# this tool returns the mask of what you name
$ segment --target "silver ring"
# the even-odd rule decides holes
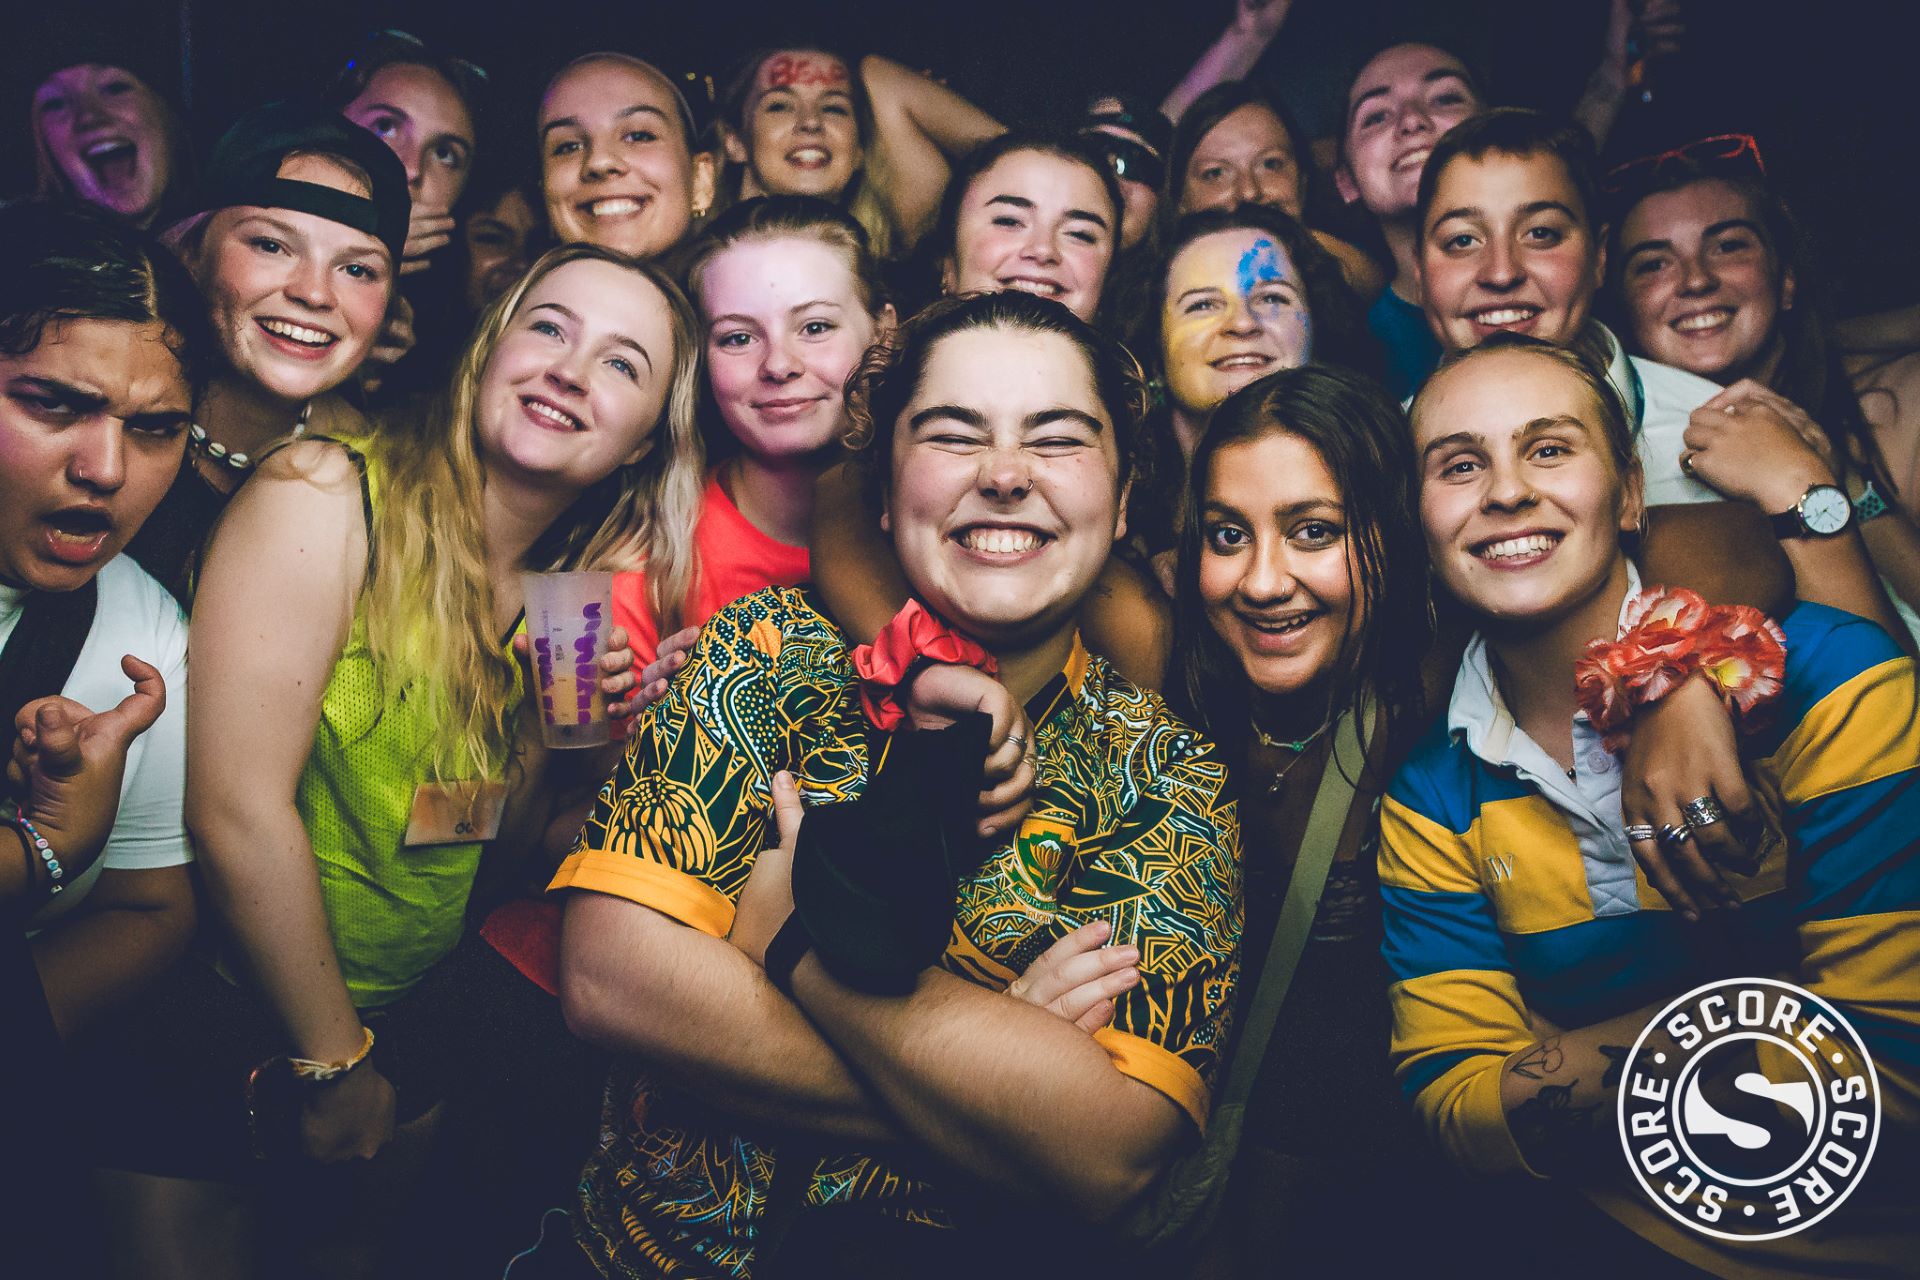
[[[1728,814],[1712,795],[1704,795],[1682,804],[1681,809],[1689,828],[1703,828],[1724,821]]]
[[[1690,826],[1684,824],[1667,824],[1662,826],[1659,831],[1659,837],[1664,842],[1676,845],[1684,844],[1693,835]]]
[[[1648,823],[1628,824],[1624,829],[1625,836],[1631,841],[1647,841],[1654,840],[1658,834],[1655,825]]]
[[[1008,735],[1008,740],[1014,743],[1018,744],[1024,754],[1028,747],[1028,743],[1026,738],[1019,734],[1010,732]]]

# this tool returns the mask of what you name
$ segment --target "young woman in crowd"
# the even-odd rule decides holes
[[[142,228],[164,227],[169,216],[177,216],[190,196],[193,168],[185,123],[178,109],[157,90],[166,80],[163,63],[157,67],[151,51],[118,34],[101,31],[61,40],[61,57],[47,67],[32,92],[29,123],[34,149],[36,199],[70,201],[95,207]]]
[[[1788,208],[1767,185],[1750,138],[1735,138],[1661,160],[1644,171],[1626,169],[1609,251],[1610,275],[1631,342],[1645,356],[1705,377],[1782,412],[1824,457],[1844,487],[1862,537],[1910,631],[1920,637],[1920,532],[1914,522],[1920,503],[1910,497],[1920,470],[1909,466],[1897,482],[1886,464],[1887,457],[1920,458],[1920,451],[1886,418],[1870,427],[1864,414],[1878,399],[1854,391],[1833,345],[1825,283]],[[1769,447],[1776,442],[1797,453],[1799,443],[1760,436],[1747,443],[1749,465],[1772,471],[1792,464]]]
[[[309,1198],[300,1217],[276,1222],[281,1244],[359,1275],[403,1212],[442,1099],[467,1076],[488,1032],[456,959],[483,839],[541,822],[541,757],[523,732],[523,674],[507,644],[520,611],[522,570],[682,559],[698,478],[692,409],[696,363],[690,319],[674,287],[653,269],[585,245],[550,253],[490,311],[458,371],[447,408],[412,431],[300,441],[274,451],[228,509],[207,552],[194,612],[194,649],[210,678],[190,685],[188,814],[235,981],[204,968],[183,974],[172,1012],[156,1028],[152,1089],[169,1100],[135,1125],[121,1190],[124,1236],[185,1275],[246,1274],[249,1146],[266,1153],[272,1190]],[[357,1199],[313,1165],[374,1156],[393,1143],[392,1153],[366,1167]],[[616,700],[633,683],[616,630],[601,690]],[[248,1110],[238,1091],[256,1066]],[[176,1274],[154,1260],[142,1274]]]
[[[181,954],[196,916],[187,863],[192,859],[181,818],[186,634],[178,606],[122,550],[164,495],[184,452],[193,394],[213,355],[205,314],[189,276],[160,244],[96,214],[30,205],[0,211],[4,311],[0,315],[0,494],[0,641],[0,741],[31,756],[38,745],[70,744],[89,713],[131,703],[124,719],[144,722],[134,735],[111,734],[104,714],[81,747],[120,756],[122,767],[69,803],[36,805],[30,796],[13,796],[0,809],[9,875],[23,870],[11,844],[18,836],[28,872],[25,920],[51,1021],[66,1041],[131,997]],[[50,780],[30,767],[25,780],[42,789]]]
[[[1386,354],[1386,388],[1397,397],[1409,396],[1438,363],[1441,352],[1422,305],[1418,266],[1418,192],[1422,174],[1434,144],[1456,124],[1483,110],[1486,105],[1474,75],[1460,58],[1433,45],[1401,42],[1378,52],[1363,65],[1348,88],[1335,183],[1344,201],[1359,205],[1374,219],[1391,257],[1391,277],[1368,311],[1368,326]]]
[[[868,1266],[884,1273],[963,1274],[1019,1238],[1024,1259],[1088,1238],[1074,1223],[1112,1213],[1140,1192],[1204,1115],[1218,1019],[1231,992],[1238,930],[1237,832],[1210,749],[1078,643],[1075,619],[1118,534],[1140,388],[1124,352],[1056,304],[1010,292],[951,300],[923,313],[855,378],[856,421],[869,424],[888,531],[924,608],[985,648],[1030,729],[997,717],[988,749],[1009,762],[1031,754],[1038,779],[1034,808],[1018,831],[994,829],[982,865],[930,886],[939,919],[890,958],[916,977],[914,995],[878,998],[846,985],[802,946],[768,945],[792,911],[798,796],[825,802],[880,790],[867,780],[882,732],[864,722],[849,640],[804,590],[772,588],[729,606],[709,622],[689,664],[637,728],[631,749],[553,886],[569,892],[562,992],[573,1024],[591,1038],[643,1056],[647,1068],[584,1174],[572,1241],[546,1242],[582,1274],[718,1274],[783,1266],[808,1275]],[[1094,1034],[1000,990],[1055,939],[1097,916],[1139,957],[1141,981],[1115,996],[1111,1024]],[[1020,1195],[1044,1203],[1045,1230],[1010,1236],[992,1226]],[[888,762],[922,751],[915,733],[895,733]],[[783,1240],[769,1195],[795,1207]],[[1119,884],[1133,908],[1109,914]]]
[[[1429,323],[1450,354],[1472,349],[1496,333],[1513,332],[1577,350],[1607,373],[1629,414],[1643,471],[1645,501],[1657,521],[1689,530],[1702,551],[1697,574],[1674,575],[1692,585],[1711,586],[1716,568],[1757,569],[1784,567],[1808,536],[1801,525],[1769,527],[1768,517],[1788,512],[1757,512],[1745,504],[1728,503],[1681,465],[1704,410],[1723,418],[1760,406],[1757,398],[1675,368],[1626,354],[1618,339],[1592,315],[1595,297],[1604,276],[1604,250],[1594,218],[1596,189],[1590,137],[1583,131],[1535,111],[1500,107],[1453,128],[1434,148],[1422,174],[1417,213],[1421,231],[1419,266]],[[1744,585],[1724,582],[1704,592],[1712,599],[1778,605],[1791,592],[1756,576]],[[1865,593],[1823,601],[1902,631],[1882,591],[1869,575]]]
[[[1178,121],[1168,156],[1169,218],[1209,209],[1233,209],[1245,204],[1263,205],[1310,224],[1319,217],[1321,183],[1308,142],[1285,105],[1266,87],[1251,79],[1222,83],[1200,95]],[[1316,228],[1313,236],[1338,260],[1357,293],[1371,297],[1383,284],[1378,266],[1355,246]]]
[[[724,159],[721,188],[728,200],[763,195],[806,195],[834,201],[864,227],[874,256],[884,259],[907,253],[938,209],[954,160],[1003,130],[997,122],[945,87],[885,59],[872,56],[858,62],[826,49],[799,46],[755,51],[742,61],[718,104]]]
[[[364,430],[364,419],[335,392],[368,355],[386,315],[408,217],[405,177],[397,158],[373,136],[320,107],[281,102],[243,115],[215,147],[206,177],[201,211],[168,233],[204,292],[225,362],[196,401],[185,466],[129,552],[155,577],[184,600],[194,558],[220,510],[273,440],[303,431],[356,434]]]
[[[1740,752],[1755,786],[1775,793],[1782,832],[1727,882],[1742,904],[1709,930],[1679,919],[1637,875],[1627,844],[1640,838],[1616,802],[1615,760],[1602,736],[1615,705],[1580,698],[1574,665],[1594,641],[1633,645],[1659,579],[1641,576],[1622,544],[1641,524],[1641,479],[1629,417],[1601,369],[1575,351],[1509,338],[1462,357],[1430,379],[1412,409],[1422,520],[1436,575],[1480,627],[1463,657],[1446,712],[1397,775],[1383,808],[1380,865],[1395,1018],[1395,1068],[1426,1129],[1460,1166],[1484,1174],[1528,1172],[1566,1179],[1661,1250],[1726,1275],[1776,1274],[1811,1260],[1855,1275],[1896,1269],[1914,1246],[1911,1219],[1896,1229],[1865,1202],[1836,1230],[1721,1252],[1707,1236],[1678,1228],[1630,1185],[1619,1163],[1615,1065],[1665,1001],[1711,977],[1777,971],[1847,1010],[1871,1044],[1889,1118],[1914,1115],[1913,1003],[1890,986],[1920,912],[1920,890],[1903,867],[1920,809],[1913,664],[1878,626],[1803,598],[1779,620],[1784,649],[1756,631],[1737,643],[1751,680],[1732,674],[1725,694],[1740,705]],[[1804,598],[1830,577],[1859,575],[1857,551],[1828,539],[1795,563]],[[1694,466],[1752,497],[1792,480],[1755,471],[1709,444]],[[1737,624],[1684,604],[1674,624],[1694,634],[1704,656],[1726,654]],[[1609,1266],[1606,1235],[1569,1212],[1556,1246]],[[1681,835],[1725,825],[1722,809],[1706,791],[1685,807]]]
[[[618,52],[596,52],[575,59],[552,78],[541,99],[537,122],[547,222],[558,242],[595,244],[648,261],[680,246],[714,204],[717,189],[714,156],[696,149],[696,127],[691,107],[676,84],[648,62]]]

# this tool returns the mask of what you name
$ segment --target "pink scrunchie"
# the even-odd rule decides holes
[[[853,666],[862,683],[861,703],[869,722],[885,733],[895,730],[907,716],[901,690],[921,666],[937,663],[972,666],[991,675],[998,673],[995,658],[976,642],[950,629],[916,600],[910,600],[870,645],[857,646],[852,653]]]

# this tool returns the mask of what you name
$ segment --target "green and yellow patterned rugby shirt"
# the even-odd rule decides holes
[[[1226,1046],[1242,923],[1238,823],[1216,748],[1077,642],[1046,708],[1032,708],[1038,776],[1034,804],[1015,837],[958,888],[954,934],[943,962],[951,972],[998,990],[1063,935],[1097,918],[1111,922],[1113,943],[1139,947],[1141,982],[1119,998],[1111,1025],[1095,1034],[1118,1070],[1164,1093],[1199,1127],[1208,1114],[1209,1086]],[[638,722],[622,764],[603,788],[578,844],[549,887],[604,892],[638,902],[716,937],[724,937],[757,854],[776,839],[768,789],[774,772],[789,770],[809,806],[852,799],[866,782],[869,740],[846,639],[801,588],[770,588],[736,602],[712,617],[669,693]],[[585,1245],[615,1275],[746,1276],[774,1168],[776,1135],[734,1130],[729,1118],[662,1079],[645,1077],[613,1086],[599,1146],[582,1177],[580,1214]],[[938,1191],[896,1163],[849,1151],[817,1160],[807,1195],[808,1206],[864,1200],[883,1212],[927,1222],[946,1221]]]

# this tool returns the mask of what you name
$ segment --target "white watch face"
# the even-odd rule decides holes
[[[1801,517],[1809,531],[1818,535],[1836,534],[1845,528],[1852,513],[1851,504],[1842,490],[1834,486],[1820,485],[1812,488],[1804,495],[1799,505]]]

